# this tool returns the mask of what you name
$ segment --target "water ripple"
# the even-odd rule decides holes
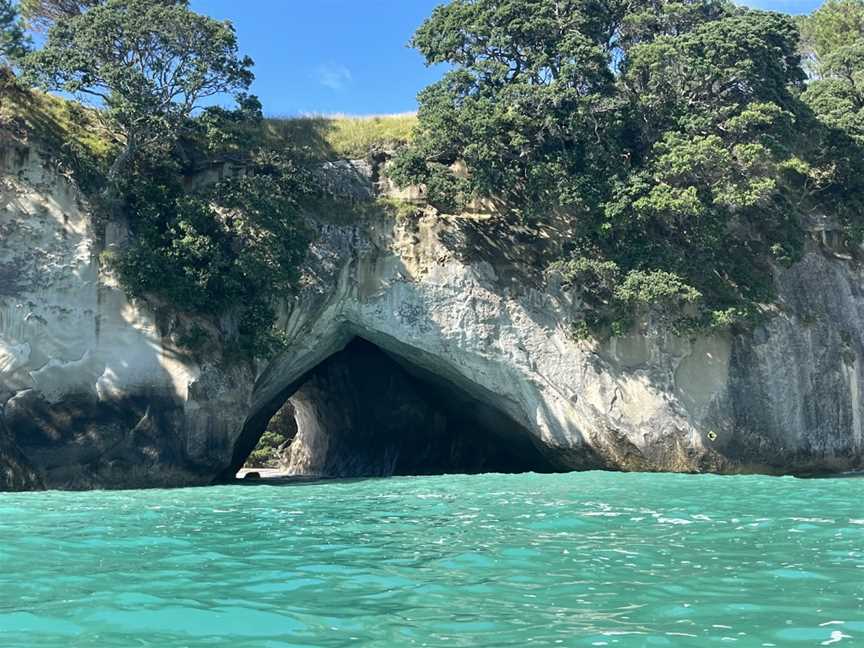
[[[0,496],[0,645],[12,647],[214,646],[263,647],[316,646],[681,646],[732,643],[743,646],[848,645],[864,642],[864,523],[861,506],[864,480],[817,480],[588,473],[569,475],[478,476],[355,481],[281,487],[257,486],[109,493],[41,493]]]

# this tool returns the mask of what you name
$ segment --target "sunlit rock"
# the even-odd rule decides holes
[[[497,469],[598,469],[790,473],[832,472],[860,469],[864,463],[864,431],[861,420],[864,344],[864,298],[861,273],[847,261],[829,256],[815,243],[800,263],[778,275],[781,309],[753,334],[679,338],[644,322],[628,336],[600,344],[573,341],[567,324],[580,306],[542,281],[525,232],[502,232],[488,216],[444,217],[429,213],[410,220],[371,216],[362,222],[322,218],[299,293],[286,296],[280,323],[290,344],[283,355],[257,364],[232,357],[223,340],[202,354],[183,348],[179,338],[183,315],[128,300],[100,259],[103,242],[93,229],[86,200],[66,176],[56,171],[34,148],[20,147],[2,156],[0,187],[0,405],[3,409],[0,443],[0,488],[107,488],[203,484],[235,476],[273,416],[292,397],[299,429],[285,461],[289,472],[327,476]],[[358,389],[357,340],[390,362],[383,382],[405,375],[401,389]],[[356,197],[372,195],[374,167],[359,163],[334,166],[329,172],[352,174],[345,184]],[[333,378],[334,366],[347,348],[352,376],[340,385]],[[448,437],[436,446],[429,435]]]

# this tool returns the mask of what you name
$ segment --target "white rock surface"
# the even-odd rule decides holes
[[[10,444],[27,460],[46,486],[79,488],[203,483],[235,472],[268,419],[313,368],[359,335],[410,366],[432,374],[525,429],[558,467],[730,472],[757,471],[778,473],[858,469],[864,462],[864,429],[861,416],[864,342],[864,297],[860,272],[815,250],[779,278],[782,309],[767,325],[748,336],[718,336],[683,339],[649,330],[597,347],[569,339],[566,326],[574,308],[565,295],[518,283],[505,267],[460,251],[460,225],[430,215],[413,222],[378,221],[359,225],[322,225],[310,255],[314,274],[300,294],[286,301],[282,323],[292,343],[285,355],[259,367],[226,366],[218,356],[198,361],[174,344],[171,317],[158,318],[146,305],[132,304],[99,265],[101,242],[93,231],[85,201],[72,183],[33,149],[5,144],[0,164],[0,396]]]

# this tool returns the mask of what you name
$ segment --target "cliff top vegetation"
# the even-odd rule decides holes
[[[416,114],[366,115],[322,115],[287,117],[264,117],[261,123],[260,137],[270,148],[316,160],[363,159],[376,150],[394,150],[411,142],[417,119]],[[55,149],[54,144],[70,145],[100,160],[106,159],[114,143],[114,137],[96,109],[72,98],[49,94],[19,83],[7,72],[0,82],[0,128],[12,135],[17,134],[22,137],[32,136]]]
[[[518,222],[555,222],[564,244],[552,268],[588,307],[579,332],[604,335],[626,332],[636,313],[649,311],[675,329],[747,326],[774,300],[774,272],[800,258],[805,240],[802,223],[812,215],[828,215],[843,225],[852,249],[860,242],[864,215],[864,155],[861,146],[864,121],[864,1],[830,0],[803,23],[789,16],[744,8],[723,0],[660,0],[644,3],[610,0],[455,0],[437,8],[412,41],[430,64],[449,64],[450,71],[420,94],[419,125],[413,143],[396,160],[393,176],[404,184],[425,184],[431,201],[444,210],[457,210],[478,199],[494,202],[504,218]],[[458,179],[449,170],[458,161],[469,171]]]
[[[14,12],[5,14],[6,58],[36,87],[92,98],[87,110],[32,92],[3,109],[15,120],[59,133],[104,169],[98,199],[104,218],[128,218],[133,240],[114,262],[131,295],[170,304],[212,321],[233,321],[243,347],[254,355],[275,347],[270,331],[277,299],[295,285],[310,233],[304,224],[303,205],[322,197],[308,161],[362,156],[374,149],[401,147],[389,173],[398,183],[423,185],[431,205],[451,214],[475,203],[494,204],[499,223],[554,225],[560,247],[544,264],[586,307],[583,320],[573,323],[580,335],[602,336],[626,332],[638,314],[651,314],[674,330],[747,327],[775,302],[774,275],[804,253],[806,219],[827,216],[841,225],[851,251],[858,248],[864,228],[864,0],[830,0],[806,19],[743,8],[724,0],[454,0],[437,8],[412,41],[430,64],[447,64],[449,73],[421,93],[417,117],[264,119],[260,101],[248,94],[253,62],[239,52],[233,26],[194,13],[186,0],[26,0],[24,19],[46,31],[43,46],[30,54]],[[181,179],[205,162],[228,158],[243,164],[246,174],[191,191]]]
[[[289,151],[297,151],[316,159],[324,160],[365,158],[375,149],[386,149],[391,150],[411,142],[418,118],[413,114],[400,115],[359,116],[327,115],[265,119],[264,125],[268,140],[274,148]]]
[[[67,170],[73,172],[79,184],[84,191],[97,188],[103,182],[105,169],[112,151],[112,138],[100,119],[97,111],[78,102],[62,98],[22,86],[9,74],[0,69],[0,135],[23,141],[34,139],[43,144]]]

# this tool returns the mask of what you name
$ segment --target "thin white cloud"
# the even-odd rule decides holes
[[[352,82],[352,76],[351,72],[346,66],[337,64],[326,64],[320,66],[316,69],[315,76],[318,82],[323,86],[335,91],[339,91],[344,89]]]

